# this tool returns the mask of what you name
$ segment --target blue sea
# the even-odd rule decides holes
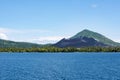
[[[77,53],[0,53],[0,80],[120,80],[120,53],[81,53],[75,52]]]

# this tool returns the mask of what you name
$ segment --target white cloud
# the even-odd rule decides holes
[[[70,36],[49,36],[43,37],[45,36],[41,37],[38,36],[42,36],[41,32],[42,33],[45,35],[46,32],[47,34],[51,33],[51,31],[38,29],[20,29],[22,30],[14,29],[4,28],[0,28],[0,38],[3,39],[8,39],[8,37],[9,35],[9,39],[13,41],[24,42],[29,42],[41,44],[54,43],[55,43],[64,38],[68,38]]]
[[[97,8],[99,6],[96,4],[92,4],[91,7],[93,8]]]
[[[0,39],[4,39],[7,40],[8,38],[8,36],[6,34],[2,33],[0,33]]]
[[[120,39],[113,39],[113,41],[118,42],[120,43]]]
[[[35,39],[31,39],[27,40],[27,42],[31,42],[41,44],[54,43],[55,43],[64,38],[70,38],[67,36],[49,36],[47,37],[42,37]]]
[[[49,37],[41,37],[40,36],[39,41],[48,40],[56,40],[54,41],[62,39],[64,37],[58,36],[51,36]]]

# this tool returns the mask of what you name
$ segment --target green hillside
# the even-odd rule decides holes
[[[13,47],[24,48],[37,47],[41,47],[42,45],[32,43],[22,42],[17,42],[6,40],[0,39],[0,47],[4,47],[2,48],[7,47]]]
[[[108,38],[96,32],[94,32],[86,29],[78,33],[74,36],[69,39],[71,39],[83,37],[86,37],[93,38],[98,41],[111,46],[120,46],[120,44],[116,42],[115,42]]]

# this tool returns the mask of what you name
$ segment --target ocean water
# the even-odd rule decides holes
[[[0,53],[0,80],[120,80],[120,53],[63,53],[65,54],[61,53]]]

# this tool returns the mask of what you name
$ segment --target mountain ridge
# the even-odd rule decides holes
[[[67,39],[63,38],[63,39],[54,44],[50,44],[46,45],[48,44],[43,45],[34,43],[24,42],[18,42],[7,40],[0,39],[0,48],[3,47],[15,47],[22,48],[37,47],[49,46],[62,47],[78,47],[76,48],[83,47],[97,46],[104,47],[108,46],[113,47],[118,47],[116,46],[120,47],[120,43],[115,42],[112,40],[103,35],[96,32],[91,31],[87,29],[84,29],[84,30],[71,37]]]
[[[103,35],[96,32],[91,31],[87,29],[84,29],[84,30],[71,37],[68,39],[63,39],[57,42],[54,46],[60,47],[64,46],[67,47],[71,46],[69,47],[84,47],[97,46],[106,47],[104,46],[109,46],[113,47],[120,46],[120,43],[115,42],[112,40],[108,38]],[[91,43],[89,40],[91,40],[92,39]],[[81,41],[86,41],[86,43],[84,42]],[[91,44],[92,43],[94,44]]]
[[[119,46],[119,43],[115,42],[112,40],[103,35],[96,32],[90,31],[92,30],[85,29],[84,30],[71,37],[70,39],[82,37],[86,37],[93,38],[99,42],[101,42],[108,45],[113,46]]]
[[[54,46],[63,48],[66,47],[73,47],[77,48],[82,47],[89,47],[93,46],[94,47],[99,47],[97,46],[102,47],[100,46],[104,47],[108,46],[107,45],[100,42],[97,42],[95,39],[86,37],[81,37],[79,38],[69,39],[65,39],[65,38],[61,40],[57,43],[52,46]]]
[[[33,43],[25,42],[18,42],[7,40],[0,39],[0,48],[9,47],[13,47],[24,48],[37,47],[41,47],[43,45]]]

